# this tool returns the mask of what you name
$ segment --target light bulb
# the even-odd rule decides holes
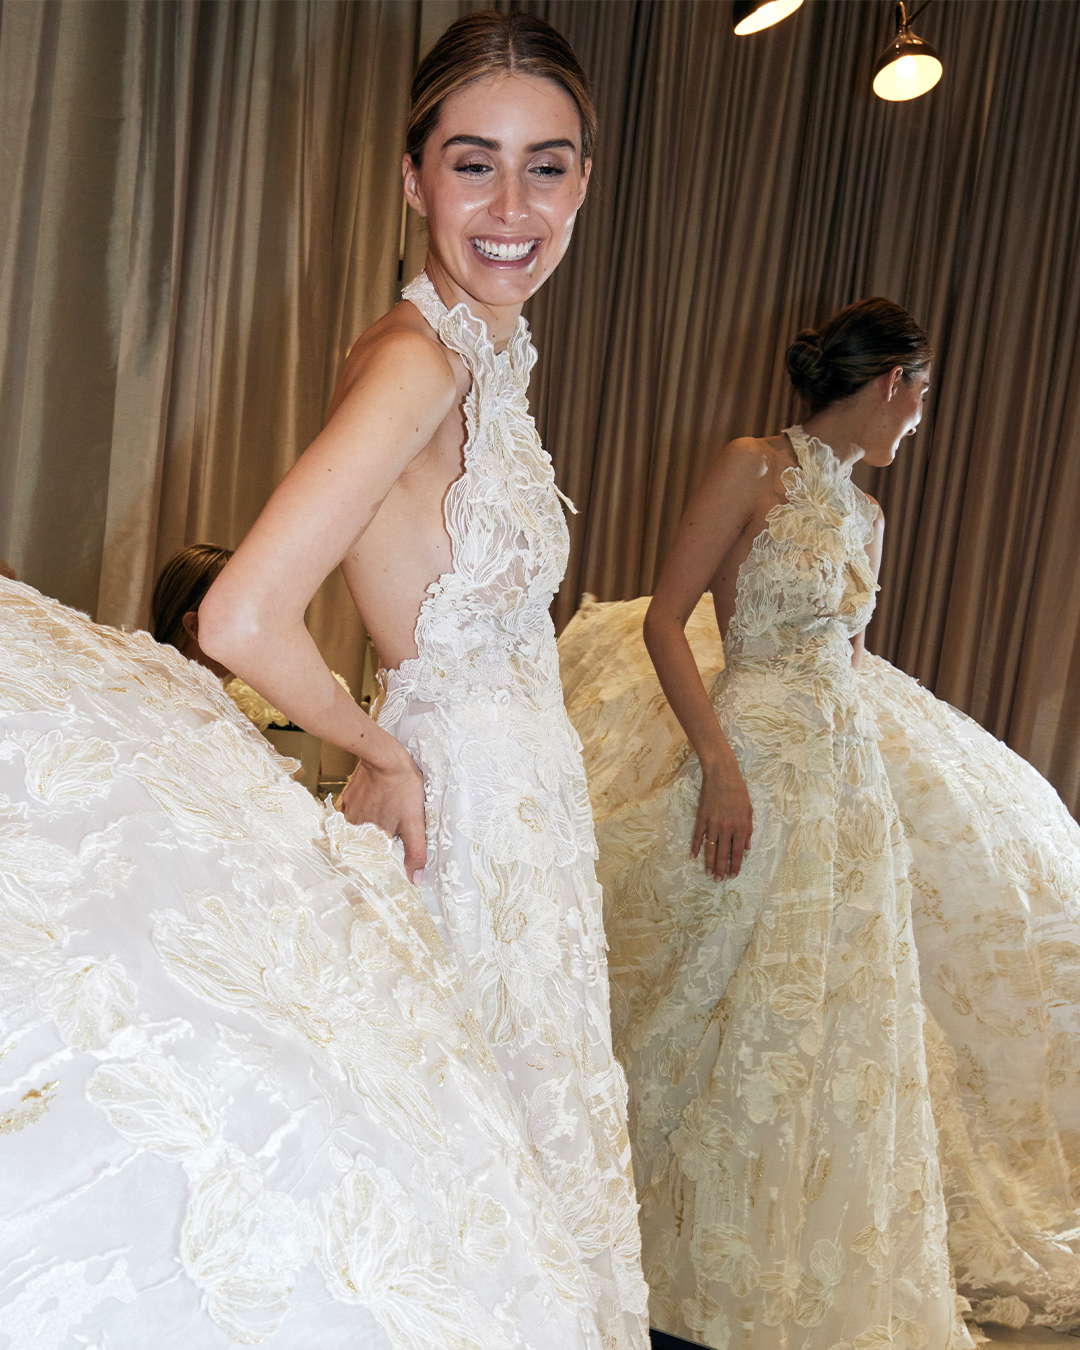
[[[800,7],[804,0],[767,0],[763,3],[754,4],[754,0],[744,0],[744,3],[735,5],[735,34],[744,35],[764,29],[777,23]]]
[[[895,63],[895,75],[898,80],[905,81],[915,78],[918,74],[918,64],[914,56],[903,56]]]

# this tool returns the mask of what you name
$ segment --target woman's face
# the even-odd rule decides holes
[[[902,373],[890,383],[891,392],[884,402],[879,443],[872,447],[866,446],[865,463],[875,467],[885,467],[892,463],[904,437],[913,435],[921,420],[930,381],[931,367],[927,365],[913,373],[909,379],[904,379]],[[886,375],[882,380],[891,380]]]
[[[419,170],[407,154],[403,163],[406,198],[429,221],[429,269],[440,273],[431,280],[487,307],[520,306],[550,276],[566,250],[587,186],[592,161],[581,162],[581,122],[575,103],[557,83],[530,75],[512,74],[485,78],[448,97],[426,145]]]

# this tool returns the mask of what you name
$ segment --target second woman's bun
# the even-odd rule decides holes
[[[794,388],[812,407],[819,403],[828,385],[830,371],[828,360],[822,349],[818,333],[812,329],[803,329],[786,352],[785,363]]]

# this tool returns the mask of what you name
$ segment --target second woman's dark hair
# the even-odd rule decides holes
[[[786,352],[786,366],[793,385],[814,414],[855,393],[876,377],[900,366],[906,381],[931,361],[933,354],[926,333],[906,310],[887,299],[878,296],[854,303],[833,316],[819,330],[803,329]]]
[[[597,131],[597,119],[587,78],[569,42],[545,20],[525,12],[478,11],[466,15],[451,24],[420,63],[412,82],[410,112],[407,126],[406,151],[419,168],[427,140],[438,122],[446,98],[480,79],[495,75],[520,73],[550,80],[559,85],[575,103],[580,118],[582,160],[592,157]]]

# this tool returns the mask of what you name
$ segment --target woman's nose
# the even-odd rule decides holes
[[[524,187],[516,176],[509,176],[500,183],[499,189],[490,207],[492,215],[508,224],[515,223],[525,218],[529,213],[527,197]]]

